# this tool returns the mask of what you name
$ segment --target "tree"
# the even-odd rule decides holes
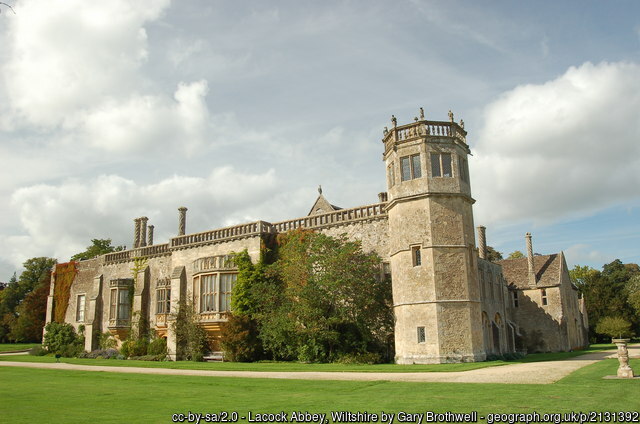
[[[41,342],[46,313],[47,301],[50,285],[50,276],[47,274],[40,285],[34,290],[27,294],[24,299],[16,309],[17,318],[11,327],[9,338],[16,342]]]
[[[18,306],[25,298],[30,293],[42,285],[48,284],[48,277],[51,269],[56,263],[56,259],[43,257],[38,257],[29,259],[22,264],[25,269],[16,281],[15,274],[7,288],[2,290],[0,298],[0,341],[5,341],[9,340],[12,327],[18,323]],[[23,319],[22,325],[26,324]],[[42,317],[44,321],[44,312]]]
[[[71,257],[70,261],[79,261],[93,258],[97,256],[118,251],[124,250],[124,246],[115,246],[115,247],[111,245],[112,239],[91,239],[92,244],[84,251],[76,254]]]
[[[388,350],[388,343],[393,330],[393,316],[391,308],[391,282],[380,278],[381,259],[374,253],[364,253],[359,242],[348,241],[345,236],[334,237],[297,229],[279,237],[278,259],[271,267],[282,283],[275,313],[260,314],[260,334],[266,350],[270,350],[277,356],[295,355],[297,359],[308,362],[322,362],[338,360],[343,357],[375,352],[383,357]]]
[[[510,253],[507,259],[514,259],[523,258],[524,256],[524,255],[521,251],[517,250],[515,251]]]
[[[631,336],[634,334],[631,330],[631,323],[621,317],[616,316],[612,317],[607,316],[601,319],[598,323],[596,327],[596,333],[601,334],[607,335],[613,338],[622,338],[627,336]]]
[[[496,262],[504,259],[502,253],[496,250],[491,246],[487,246],[487,257],[486,259],[492,262]]]

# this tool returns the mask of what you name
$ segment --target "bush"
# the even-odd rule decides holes
[[[368,364],[370,365],[382,363],[382,358],[380,354],[374,353],[358,353],[346,354],[340,357],[336,362],[344,364]]]
[[[117,342],[110,332],[104,332],[99,335],[99,347],[104,350],[112,348],[116,348],[117,344]]]
[[[258,331],[256,322],[247,315],[230,315],[229,319],[222,327],[221,335],[222,339],[221,346],[226,358],[231,361],[242,362],[252,362],[261,359],[263,350],[262,345],[258,336]]]
[[[167,342],[165,338],[159,338],[151,341],[148,346],[147,351],[147,355],[162,355],[166,357],[167,353]]]
[[[29,355],[38,356],[43,356],[47,354],[47,351],[43,346],[39,345],[34,347],[29,350]]]
[[[74,357],[79,355],[84,349],[84,338],[76,334],[73,327],[69,324],[65,323],[49,322],[45,328],[46,332],[44,338],[43,344],[50,353],[58,354],[64,357]]]

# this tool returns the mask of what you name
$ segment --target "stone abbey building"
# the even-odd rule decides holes
[[[200,324],[207,332],[213,351],[218,350],[220,329],[230,310],[230,296],[238,273],[229,254],[246,249],[254,262],[259,258],[261,246],[279,233],[302,227],[330,235],[346,234],[351,239],[360,240],[364,251],[376,251],[383,260],[384,273],[391,274],[395,317],[395,360],[400,364],[482,361],[489,355],[507,353],[525,349],[532,351],[562,351],[587,346],[587,320],[583,302],[570,280],[563,253],[541,256],[533,254],[530,234],[526,235],[527,257],[493,263],[488,261],[484,227],[478,227],[478,242],[476,246],[468,157],[470,153],[463,122],[455,123],[450,111],[448,121],[427,121],[421,108],[420,115],[409,124],[399,125],[393,116],[391,129],[385,128],[382,141],[384,166],[388,190],[378,195],[379,203],[344,209],[332,205],[321,193],[307,216],[275,223],[260,221],[193,234],[185,234],[186,208],[179,208],[178,234],[163,244],[153,244],[153,230],[146,217],[135,219],[134,244],[132,249],[108,254],[78,263],[77,272],[71,285],[64,320],[76,327],[83,323],[87,335],[108,331],[122,341],[130,328],[131,313],[144,317],[159,337],[166,337],[170,356],[175,359],[176,339],[171,322],[181,300],[191,299],[199,314]],[[54,287],[57,282],[53,274],[46,321],[54,320]],[[97,349],[97,338],[86,337],[86,350]],[[138,264],[137,284],[133,285],[132,270]]]

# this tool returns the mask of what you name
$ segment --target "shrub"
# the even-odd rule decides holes
[[[247,315],[230,315],[229,319],[222,327],[221,335],[222,339],[221,346],[225,355],[230,361],[243,362],[252,362],[260,359],[263,351],[262,345],[258,336],[258,331],[256,322]]]
[[[49,322],[45,328],[46,332],[43,343],[49,353],[59,354],[64,357],[73,357],[77,356],[83,351],[84,341],[84,337],[78,336],[71,325],[66,323]]]
[[[29,355],[38,356],[43,356],[47,354],[47,351],[43,346],[39,345],[34,347],[29,350]]]
[[[167,356],[167,342],[165,338],[158,338],[151,341],[148,346],[147,351],[147,355],[154,355],[158,356],[160,355]]]
[[[116,348],[117,344],[117,342],[110,332],[104,332],[99,335],[99,347],[104,350],[112,348]]]
[[[336,362],[344,364],[369,364],[369,365],[381,363],[383,362],[380,354],[374,353],[358,353],[346,354],[340,357]]]

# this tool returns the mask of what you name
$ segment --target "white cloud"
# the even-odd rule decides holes
[[[531,220],[541,222],[553,221],[570,216],[589,213],[614,205],[627,199],[640,197],[640,127],[637,123],[640,106],[640,66],[633,63],[586,63],[581,66],[569,68],[564,75],[544,84],[519,86],[486,107],[484,127],[479,135],[477,144],[472,146],[476,155],[472,161],[474,194],[477,199],[478,222],[487,224],[507,220]]]
[[[149,224],[155,225],[156,243],[163,243],[176,234],[177,224],[177,207],[185,206],[189,207],[187,232],[197,232],[245,221],[247,216],[260,215],[261,208],[276,195],[277,179],[273,170],[258,174],[242,174],[229,167],[215,168],[207,177],[172,176],[151,184],[140,184],[116,175],[103,175],[87,181],[68,180],[56,186],[42,184],[18,189],[11,198],[11,205],[17,212],[25,234],[17,236],[4,236],[2,241],[9,252],[2,256],[11,258],[16,267],[29,257],[41,255],[53,256],[65,260],[85,247],[92,238],[112,238],[116,244],[131,245],[133,218],[143,216],[150,217]]]

